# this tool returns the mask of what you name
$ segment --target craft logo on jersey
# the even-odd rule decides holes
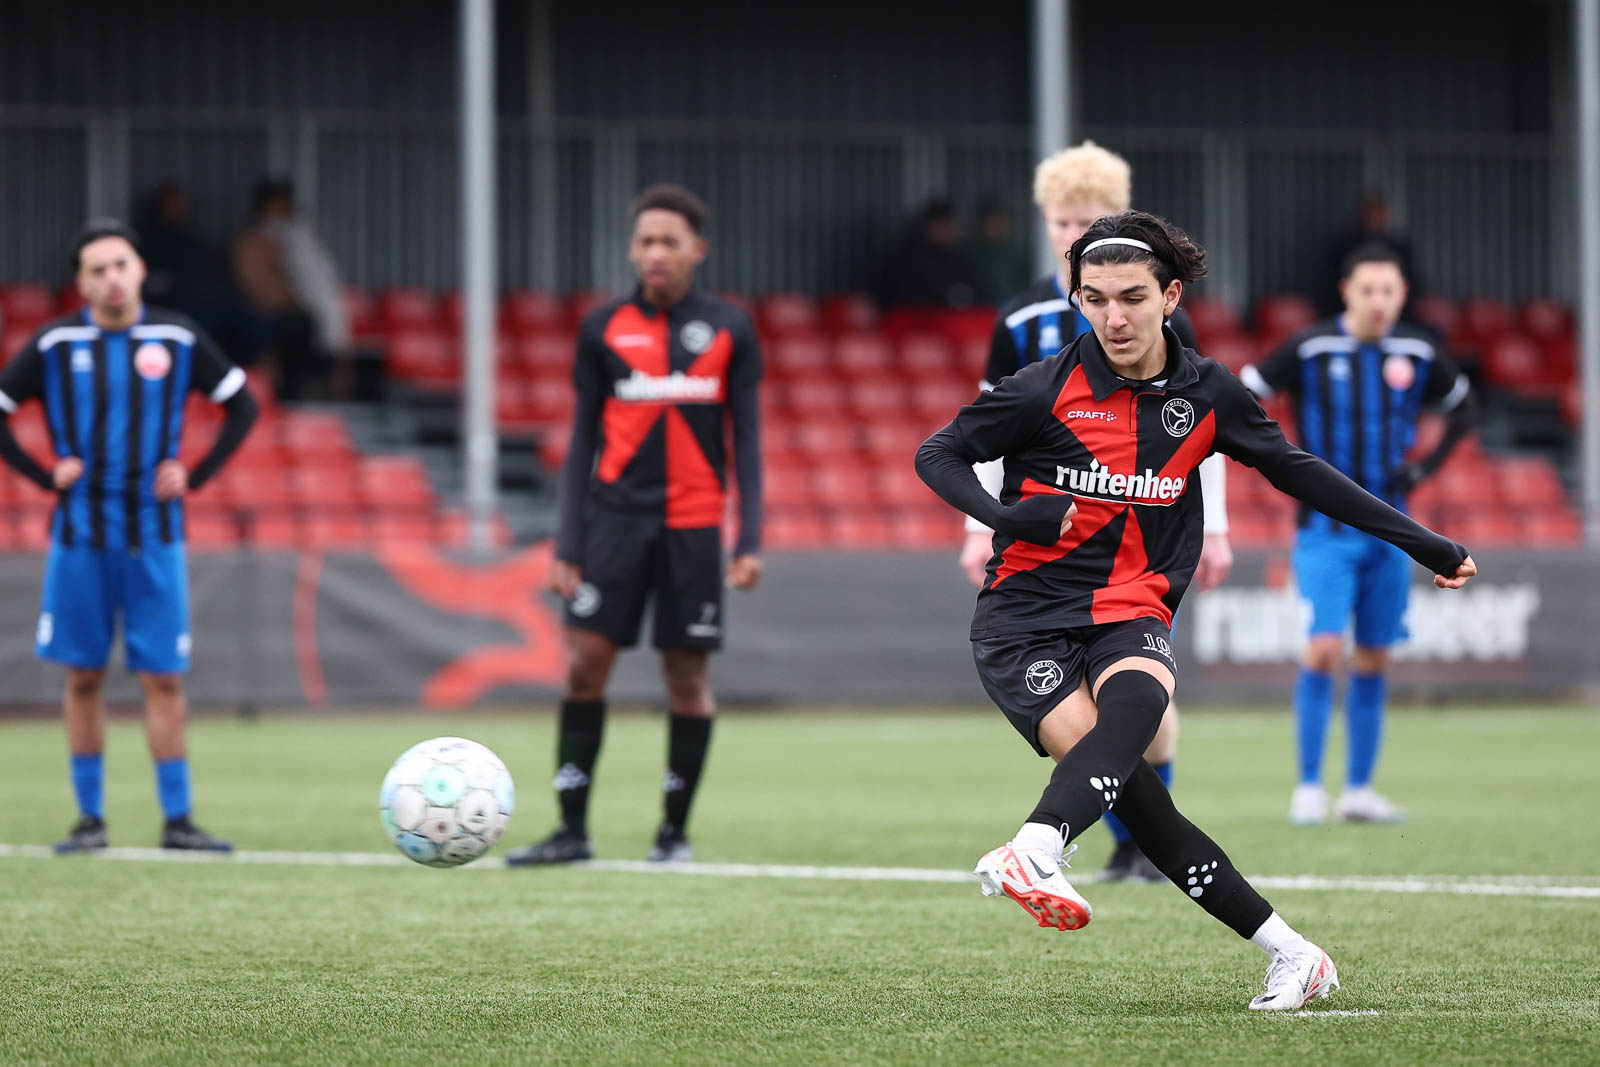
[[[1161,413],[1163,428],[1173,437],[1184,437],[1193,429],[1195,422],[1195,413],[1192,404],[1187,400],[1180,397],[1171,399],[1164,404]]]
[[[1115,422],[1117,417],[1114,412],[1089,409],[1072,409],[1067,412],[1066,417],[1067,421],[1082,419],[1096,421]]]
[[[715,332],[711,325],[702,320],[695,320],[686,324],[680,331],[680,341],[684,349],[694,355],[701,355],[709,349],[715,338]]]
[[[1143,504],[1168,505],[1182,497],[1186,485],[1186,477],[1165,477],[1148,468],[1141,474],[1132,475],[1113,473],[1096,459],[1084,470],[1057,465],[1055,484],[1081,496]]]
[[[629,377],[619,379],[614,383],[615,395],[620,401],[635,402],[720,403],[722,392],[721,378],[691,375],[677,370],[666,376],[651,375],[635,369]]]
[[[1031,692],[1037,695],[1047,695],[1059,687],[1064,679],[1064,672],[1055,660],[1041,660],[1030,665],[1025,676],[1026,683]]]
[[[163,379],[172,367],[172,360],[168,347],[158,342],[145,342],[135,351],[134,364],[137,373],[144,379],[153,381]]]
[[[1382,372],[1385,382],[1393,389],[1403,391],[1409,389],[1415,381],[1416,375],[1415,367],[1411,359],[1403,355],[1396,354],[1388,357],[1383,364]]]

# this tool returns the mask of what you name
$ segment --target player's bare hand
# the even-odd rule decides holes
[[[993,534],[988,530],[968,532],[958,560],[960,568],[973,586],[981,589],[986,579],[986,565],[993,552]]]
[[[1199,591],[1206,591],[1219,585],[1227,579],[1235,560],[1227,534],[1208,534],[1204,536],[1202,551],[1193,577]]]
[[[167,501],[182,497],[188,490],[188,472],[180,461],[173,459],[163,460],[156,468],[154,483],[154,494],[159,501]]]
[[[573,599],[582,580],[581,568],[570,562],[557,559],[552,561],[549,574],[549,587],[564,599]]]
[[[1062,517],[1059,530],[1060,537],[1065,537],[1067,533],[1071,530],[1073,523],[1072,521],[1078,510],[1075,502],[1071,503]]]
[[[1435,574],[1434,579],[1435,585],[1440,588],[1455,589],[1460,588],[1465,585],[1469,578],[1477,574],[1477,567],[1469,555],[1458,567],[1453,576],[1447,577],[1443,575]]]
[[[63,491],[71,487],[81,476],[84,469],[84,464],[82,460],[76,457],[66,457],[58,461],[53,471],[53,481],[56,488]]]
[[[752,554],[744,554],[735,557],[729,565],[726,577],[726,584],[730,587],[743,590],[753,590],[759,582],[763,571],[763,563],[759,556]]]

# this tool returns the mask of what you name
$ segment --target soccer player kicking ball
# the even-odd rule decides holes
[[[1224,368],[1185,349],[1165,324],[1187,284],[1204,275],[1206,254],[1190,237],[1155,215],[1127,212],[1098,220],[1072,247],[1072,288],[1093,328],[1061,352],[999,382],[924,443],[916,456],[919,474],[943,499],[994,529],[999,563],[979,596],[971,631],[975,662],[986,691],[1038,753],[1058,761],[1039,802],[1010,842],[985,854],[975,867],[985,895],[1010,895],[1043,925],[1069,931],[1089,922],[1091,907],[1061,873],[1075,839],[1113,807],[1145,855],[1198,905],[1269,954],[1265,993],[1249,1002],[1254,1010],[1293,1010],[1338,988],[1337,970],[1325,952],[1289,926],[1238,872],[1220,847],[1178,812],[1157,773],[1142,757],[1177,686],[1169,623],[1192,577],[1202,538],[1200,502],[1190,483],[1200,462],[1216,451],[1261,470],[1276,487],[1326,514],[1395,544],[1433,571],[1439,587],[1460,588],[1477,570],[1467,552],[1370,495],[1324,462],[1290,445],[1250,392]],[[1003,457],[1006,477],[998,501],[985,491],[971,466]]]
[[[244,377],[188,317],[142,304],[140,289],[146,273],[133,232],[112,218],[91,221],[72,246],[73,263],[85,309],[46,323],[0,373],[0,457],[41,488],[57,494],[36,637],[36,655],[67,667],[63,708],[80,819],[54,850],[69,853],[105,848],[109,842],[102,809],[105,714],[101,691],[119,613],[129,669],[137,675],[144,693],[146,731],[165,821],[159,842],[164,849],[230,851],[231,845],[193,824],[185,732],[186,704],[181,679],[191,660],[182,499],[211,478],[243,440],[258,413]],[[210,451],[191,472],[177,460],[187,397],[193,391],[224,407],[227,417]],[[22,402],[37,398],[43,403],[58,462],[48,472],[19,447],[6,422]]]

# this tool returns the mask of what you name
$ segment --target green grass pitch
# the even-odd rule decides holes
[[[13,856],[0,859],[0,1064],[1119,1064],[1592,1064],[1600,1061],[1600,898],[1286,889],[1266,892],[1282,914],[1334,956],[1345,987],[1307,1016],[1248,1013],[1266,959],[1169,886],[1084,887],[1095,921],[1078,933],[1038,930],[1015,904],[981,898],[975,885],[504,869],[503,849],[543,835],[553,824],[550,715],[487,715],[200,718],[191,733],[198,821],[246,849],[387,852],[374,809],[380,777],[403,748],[430,735],[463,734],[492,746],[513,770],[520,800],[505,843],[470,868],[288,866]],[[1291,830],[1285,818],[1291,775],[1291,728],[1286,714],[1194,712],[1185,719],[1176,786],[1178,804],[1252,875],[1436,875],[1448,884],[1600,886],[1600,714],[1592,709],[1396,713],[1378,783],[1412,812],[1404,827]],[[691,831],[701,861],[967,869],[1028,813],[1048,771],[995,712],[730,714],[719,723]],[[640,859],[657,823],[665,735],[659,716],[614,715],[599,766],[593,826],[601,858]],[[73,816],[60,726],[38,721],[1,723],[0,843],[41,845],[61,835]],[[137,725],[119,721],[109,734],[107,816],[115,846],[154,846],[159,825],[149,761]],[[1086,876],[1110,849],[1103,829],[1086,834],[1074,869]],[[1336,723],[1328,760],[1333,780],[1342,758]]]

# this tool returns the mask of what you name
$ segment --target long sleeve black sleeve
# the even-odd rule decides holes
[[[733,436],[733,456],[739,496],[739,531],[734,550],[734,556],[756,553],[760,550],[763,519],[763,487],[759,391],[757,380],[748,380],[730,386],[729,405]]]
[[[188,489],[198,490],[215,475],[242,443],[256,420],[259,412],[258,406],[248,389],[241,388],[223,403],[225,420],[208,452],[188,475]]]
[[[10,428],[8,415],[0,411],[0,458],[30,481],[46,491],[54,491],[55,487],[52,474],[39,464],[30,454],[23,450]]]
[[[948,503],[993,530],[1016,539],[1042,545],[1054,545],[1060,538],[1060,522],[1073,502],[1069,494],[1040,494],[1005,506],[988,493],[972,468],[974,463],[990,461],[1020,451],[1037,430],[1050,405],[1050,393],[1039,386],[1044,364],[1034,363],[1000,381],[993,390],[981,393],[973,403],[966,405],[948,425],[928,438],[916,453],[916,468],[923,481]]]
[[[1432,452],[1406,465],[1396,476],[1402,488],[1408,491],[1436,472],[1463,438],[1476,427],[1479,417],[1476,396],[1466,384],[1466,378],[1458,376],[1460,394],[1450,406],[1446,407],[1446,423],[1444,432],[1439,442]]]
[[[1261,471],[1277,489],[1307,504],[1331,518],[1394,544],[1435,574],[1452,576],[1468,554],[1462,546],[1433,532],[1366,491],[1330,465],[1288,443],[1279,426],[1265,415],[1256,399],[1238,380],[1227,374],[1222,397],[1218,399],[1215,449]]]
[[[584,507],[600,442],[600,426],[607,388],[603,370],[604,350],[593,324],[586,322],[578,338],[573,369],[576,403],[569,445],[559,484],[559,519],[555,556],[559,560],[581,566],[584,528]]]

